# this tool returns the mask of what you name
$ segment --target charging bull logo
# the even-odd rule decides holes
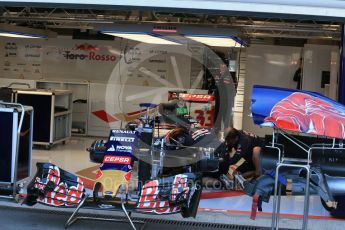
[[[265,122],[271,122],[278,128],[311,134],[333,137],[343,139],[345,138],[345,109],[339,105],[330,103],[317,97],[306,94],[307,93],[296,92],[276,103],[272,109],[269,117],[265,118]]]
[[[76,50],[91,51],[97,51],[100,49],[96,46],[91,44],[85,43],[81,44],[76,45],[76,49],[75,47]]]
[[[42,179],[36,176],[34,186],[35,188],[44,192],[44,196],[38,198],[38,201],[45,204],[55,206],[75,206],[79,204],[81,200],[84,193],[84,185],[82,180],[78,177],[76,177],[75,185],[71,185],[71,181],[67,180],[65,182],[61,180],[61,174],[64,174],[64,171],[61,172],[58,166],[50,165],[48,170],[47,177]]]

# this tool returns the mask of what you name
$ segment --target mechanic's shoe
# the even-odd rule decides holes
[[[234,181],[229,179],[227,176],[228,175],[222,174],[219,178],[219,179],[222,183],[223,185],[227,190],[234,189]]]

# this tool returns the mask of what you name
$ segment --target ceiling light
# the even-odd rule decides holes
[[[218,47],[244,47],[244,44],[238,39],[234,37],[228,36],[222,36],[204,35],[185,35],[185,37],[190,39],[204,44],[209,46]]]
[[[0,36],[6,37],[17,38],[47,38],[47,36],[31,34],[28,34],[19,32],[3,31],[0,30]]]
[[[57,37],[57,33],[48,30],[38,29],[20,26],[12,25],[13,24],[0,23],[0,36],[4,37],[17,38],[39,38],[43,39]]]
[[[137,41],[150,44],[169,45],[181,45],[177,42],[164,37],[157,34],[150,33],[130,32],[120,32],[106,31],[102,31],[103,34],[105,34],[109,35],[123,38]]]

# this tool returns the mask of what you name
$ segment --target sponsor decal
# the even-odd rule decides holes
[[[5,57],[16,57],[17,55],[17,51],[18,47],[17,47],[16,43],[8,42],[5,45]]]
[[[214,101],[214,96],[210,95],[202,94],[187,94],[181,93],[183,94],[179,94],[179,97],[185,101],[198,102],[207,102]]]
[[[116,151],[119,152],[132,152],[133,148],[130,146],[116,146]]]
[[[121,156],[116,156],[106,155],[104,158],[103,163],[107,163],[120,164],[130,165],[131,161],[131,157]]]
[[[114,134],[135,134],[135,131],[127,130],[119,130],[118,129],[110,131]]]
[[[41,180],[38,176],[37,178],[36,176],[35,181],[34,187],[40,190],[43,190],[46,186],[46,184],[41,183]]]
[[[113,144],[107,151],[114,152],[115,150],[115,148]]]
[[[13,57],[17,56],[17,53],[13,52],[6,52],[5,55],[5,57]]]
[[[77,176],[77,186],[69,186],[64,182],[60,182],[60,169],[56,166],[50,166],[49,169],[47,178],[45,183],[41,182],[40,178],[36,177],[34,187],[41,190],[45,188],[48,182],[52,182],[56,185],[53,191],[48,191],[45,195],[45,197],[38,198],[38,201],[49,205],[56,206],[74,206],[80,203],[81,199],[83,195],[84,187],[83,181]]]
[[[25,45],[25,48],[28,49],[40,49],[43,47],[41,45],[35,44],[28,44],[30,45]]]
[[[117,137],[111,136],[110,139],[110,141],[127,142],[132,143],[135,141],[135,138],[129,137]]]
[[[167,33],[177,33],[177,28],[176,26],[164,25],[155,25],[152,31],[154,32]]]
[[[114,193],[110,191],[106,191],[105,194],[106,195],[112,195]]]
[[[63,54],[66,60],[81,60],[100,61],[111,61],[113,62],[117,60],[117,58],[115,55],[103,54],[97,54],[97,53],[92,51],[87,54],[75,53],[71,51],[64,51]]]
[[[8,42],[5,44],[5,49],[8,50],[17,50],[17,46],[16,43]]]
[[[41,56],[41,54],[39,54],[35,53],[37,54],[29,53],[24,55],[26,56],[24,57],[29,58],[27,57],[36,58],[40,58]]]
[[[201,129],[199,130],[198,130],[192,133],[192,139],[196,140],[199,139],[199,138],[204,136],[210,134],[210,131],[206,129]]]
[[[139,200],[137,208],[139,209],[143,209],[144,212],[152,212],[157,214],[161,214],[174,213],[180,211],[180,207],[170,207],[169,202],[167,201],[161,201],[158,194],[159,194],[160,189],[158,180],[153,180],[144,185]],[[187,199],[188,193],[190,189],[187,185],[187,176],[182,174],[175,176],[173,182],[171,193],[171,200],[176,200],[178,194],[183,194],[184,199]]]
[[[112,152],[116,152],[114,151],[119,152],[132,152],[133,148],[130,146],[116,146],[116,147],[115,149],[114,145],[110,145],[112,146],[106,151]]]
[[[163,59],[149,59],[149,63],[166,63],[167,62],[166,59],[162,60]]]
[[[173,182],[172,190],[171,194],[172,198],[172,200],[177,200],[177,195],[179,194],[183,194],[184,199],[187,199],[187,196],[190,188],[188,187],[187,182],[187,177],[188,176],[180,174],[182,175],[176,175]]]
[[[159,50],[153,49],[155,50],[150,50],[149,53],[152,54],[161,55],[168,54],[168,51],[164,50]]]
[[[135,62],[139,62],[141,60],[140,55],[142,54],[140,49],[138,48],[129,48],[129,50],[125,49],[124,54],[124,59],[126,63],[126,64],[130,64]]]

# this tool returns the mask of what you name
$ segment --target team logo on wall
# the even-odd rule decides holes
[[[96,52],[94,51],[99,51],[99,48],[95,45],[90,44],[86,43],[82,43],[84,44],[77,44],[76,46],[76,50],[91,51]]]
[[[102,54],[96,53],[100,50],[97,46],[86,43],[82,43],[84,44],[76,44],[75,48],[72,50],[64,50],[62,53],[63,57],[67,60],[80,60],[99,61],[114,62],[118,59],[115,55],[107,54]]]

